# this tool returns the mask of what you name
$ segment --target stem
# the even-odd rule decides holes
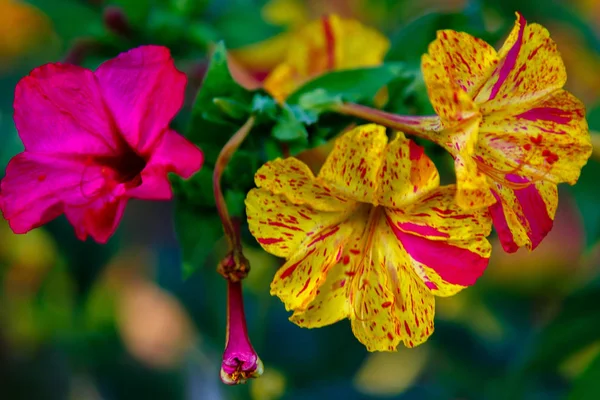
[[[252,115],[245,123],[229,140],[222,149],[217,159],[213,175],[213,189],[217,210],[223,226],[229,245],[230,250],[241,253],[242,249],[241,240],[230,217],[222,191],[221,184],[221,178],[226,167],[235,152],[247,136],[254,124],[255,119]]]
[[[440,121],[438,116],[406,116],[394,114],[354,103],[341,103],[343,104],[333,106],[332,110],[341,114],[353,116],[385,126],[406,133],[429,138],[425,134],[429,132],[439,131],[440,127]]]

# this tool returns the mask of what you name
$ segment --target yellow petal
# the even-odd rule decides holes
[[[449,81],[457,85],[473,99],[491,73],[498,62],[498,56],[495,49],[484,41],[466,33],[449,30],[444,30],[437,33],[437,38],[428,46],[428,56],[423,58],[422,70],[427,87],[442,83],[441,75],[435,76],[443,70]]]
[[[491,230],[491,221],[486,210],[466,212],[455,203],[456,186],[446,186],[433,191],[408,210],[386,210],[387,221],[410,258],[414,270],[434,295],[441,296],[448,296],[456,293],[466,286],[473,284],[486,268],[491,252],[491,246],[486,239]]]
[[[284,195],[277,195],[264,189],[253,189],[248,194],[246,201],[246,212],[250,231],[264,249],[270,253],[280,257],[291,257],[298,253],[309,252],[304,246],[320,236],[324,230],[339,223],[345,218],[345,214],[341,212],[326,212],[316,211],[309,206],[292,204]]]
[[[286,262],[277,272],[271,284],[271,295],[277,295],[285,305],[287,310],[305,310],[309,303],[315,299],[319,289],[324,282],[330,269],[341,259],[343,247],[352,233],[353,227],[346,223],[340,223],[324,229],[317,234],[313,235],[302,244],[299,251]]]
[[[485,238],[491,233],[491,221],[485,210],[473,211],[466,211],[455,202],[455,198],[457,190],[455,185],[449,185],[435,189],[410,207],[403,209],[386,209],[386,213],[392,222],[402,231],[426,238],[430,240],[453,241],[468,241],[477,238]],[[475,250],[483,256],[489,256],[487,249],[485,251]]]
[[[342,193],[345,197],[370,204],[375,202],[379,171],[382,164],[382,157],[386,149],[387,139],[385,127],[373,124],[358,127],[346,133],[335,141],[335,145],[319,173],[318,178],[324,181],[330,187]]]
[[[283,194],[292,204],[306,204],[316,210],[325,211],[342,211],[354,205],[353,202],[346,199],[338,192],[317,181],[308,166],[296,158],[291,157],[284,159],[278,159],[268,162],[261,167],[255,175],[255,182],[257,186],[275,194]]]
[[[414,142],[406,138],[403,133],[398,132],[396,138],[390,142],[382,156],[383,160],[377,180],[377,192],[374,199],[375,204],[379,204],[387,207],[398,208],[413,202],[439,185],[439,174],[433,162],[428,158],[423,149]]]
[[[484,114],[511,107],[523,107],[541,99],[564,86],[567,77],[565,68],[561,57],[556,45],[545,28],[537,24],[527,24],[524,18],[517,12],[517,20],[514,28],[509,37],[499,52],[499,62],[492,74],[475,98]]]
[[[566,182],[573,185],[577,180],[581,170],[591,155],[592,149],[588,127],[585,117],[585,106],[571,94],[561,89],[523,113],[507,116],[503,112],[486,116],[480,129],[480,138],[475,155],[498,173],[504,174],[511,173],[529,177],[533,180],[545,180],[555,183]]]
[[[478,116],[465,121],[450,128],[440,132],[435,136],[437,142],[448,150],[454,156],[457,187],[457,193],[456,200],[459,205],[466,209],[475,209],[485,207],[495,203],[495,199],[489,189],[487,177],[480,169],[473,157],[478,139],[479,123],[482,118]]]
[[[439,63],[427,54],[422,57],[422,68],[427,88],[430,101],[435,111],[440,117],[444,126],[448,128],[451,128],[458,123],[479,116],[479,111],[477,106],[456,80],[455,82],[447,69],[449,67]]]
[[[289,44],[293,36],[292,33],[285,32],[263,41],[229,51],[230,56],[242,67],[250,73],[254,75],[262,75],[263,80],[266,75],[278,65],[284,61],[288,50]]]
[[[281,65],[276,68],[267,78],[264,85],[265,89],[281,102],[296,89],[309,80],[329,71],[380,65],[389,46],[387,38],[376,31],[366,27],[356,20],[343,19],[334,14],[314,21],[296,33],[289,43],[287,56]]]

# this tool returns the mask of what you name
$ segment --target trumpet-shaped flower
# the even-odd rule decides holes
[[[77,236],[83,240],[89,235],[99,242],[106,242],[115,230],[130,198],[157,200],[168,200],[173,196],[166,173],[173,172],[187,178],[201,167],[203,156],[201,151],[169,127],[170,122],[182,105],[186,76],[175,68],[168,49],[155,46],[144,46],[132,50],[104,63],[94,72],[77,66],[65,64],[48,64],[35,69],[17,84],[14,103],[14,120],[25,150],[10,161],[1,184],[1,210],[15,233],[23,233],[46,223],[64,213],[75,229]]]
[[[547,30],[538,24],[527,24],[523,16],[517,14],[517,23],[499,52],[485,42],[464,33],[447,30],[438,32],[437,39],[430,44],[428,53],[422,58],[422,70],[432,104],[439,117],[439,126],[427,137],[443,146],[454,156],[458,188],[457,201],[464,208],[488,207],[505,251],[512,252],[523,246],[534,249],[552,228],[558,200],[557,184],[563,182],[574,184],[591,153],[591,148],[584,106],[578,99],[563,89],[566,79],[566,71],[559,53]]]
[[[264,88],[275,98],[281,102],[296,89],[308,81],[328,71],[374,66],[380,64],[389,46],[389,42],[387,38],[376,31],[363,25],[357,21],[349,19],[342,19],[334,14],[312,22],[296,33],[288,42],[288,51],[285,61],[277,66],[268,76],[264,83]]]
[[[287,310],[295,311],[290,320],[303,327],[321,327],[346,318],[350,319],[354,335],[371,351],[394,350],[400,342],[411,347],[423,342],[433,333],[434,296],[449,296],[474,283],[486,268],[491,249],[486,237],[491,229],[490,220],[484,211],[467,212],[455,205],[455,186],[439,187],[439,175],[434,165],[421,148],[400,133],[389,144],[384,127],[376,125],[364,125],[356,128],[340,137],[316,178],[305,164],[294,158],[278,159],[261,166],[255,177],[258,188],[251,190],[246,200],[248,221],[251,232],[265,250],[288,260],[277,273],[271,285],[271,292],[283,301]]]

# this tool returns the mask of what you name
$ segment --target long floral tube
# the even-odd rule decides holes
[[[331,110],[342,114],[356,117],[410,134],[427,137],[423,134],[429,132],[434,132],[440,128],[440,122],[439,117],[435,115],[429,116],[411,116],[399,115],[387,112],[355,103],[348,102],[340,104],[334,106]]]
[[[261,375],[263,371],[263,365],[252,345],[248,336],[244,311],[241,282],[233,282],[228,279],[227,324],[227,330],[226,347],[223,356],[222,365],[220,375],[222,381],[229,385],[233,385],[241,383],[245,383],[247,379],[257,377]]]

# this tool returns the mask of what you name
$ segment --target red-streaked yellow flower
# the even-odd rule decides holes
[[[351,321],[354,334],[370,351],[394,350],[401,341],[410,348],[424,342],[433,331],[434,295],[449,296],[474,283],[487,266],[491,248],[486,238],[491,229],[491,221],[485,211],[466,212],[455,204],[455,186],[439,187],[439,175],[434,165],[421,148],[400,133],[389,144],[384,127],[372,124],[357,127],[337,139],[334,148],[316,178],[305,164],[294,158],[278,159],[261,166],[255,177],[258,188],[250,191],[246,200],[248,222],[251,232],[266,251],[288,260],[277,273],[271,285],[271,293],[278,296],[293,313],[290,320],[303,327],[321,327],[348,317]]]
[[[457,182],[457,202],[464,208],[488,207],[505,251],[513,252],[524,245],[533,250],[552,228],[558,200],[557,184],[563,182],[574,184],[591,153],[591,147],[584,105],[574,96],[562,89],[566,81],[566,71],[559,53],[547,30],[538,24],[527,24],[523,16],[517,14],[517,23],[499,52],[486,43],[465,33],[447,30],[438,32],[437,39],[430,44],[428,53],[422,57],[422,70],[432,104],[440,118],[440,125],[429,137],[452,153],[455,159]]]
[[[387,38],[373,29],[367,27],[355,20],[341,18],[335,15],[331,15],[312,22],[302,29],[295,33],[288,43],[288,51],[284,62],[278,65],[269,75],[264,83],[264,88],[277,100],[283,102],[287,96],[306,82],[328,71],[374,66],[380,64],[389,46],[389,42]]]

